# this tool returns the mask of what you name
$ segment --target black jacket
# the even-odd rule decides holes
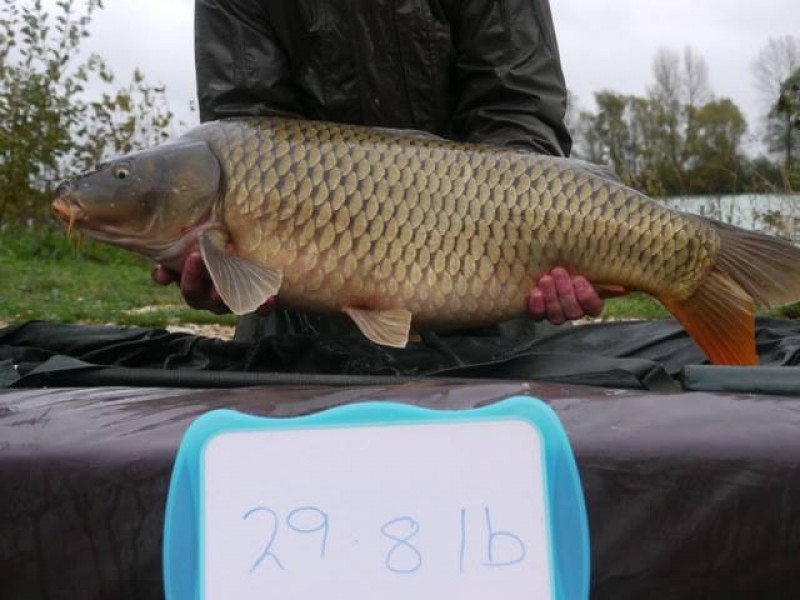
[[[553,155],[570,155],[571,139],[563,120],[566,107],[566,90],[548,0],[196,0],[195,15],[197,84],[201,121],[244,115],[280,115],[388,127],[424,130],[455,140],[517,146]],[[307,334],[336,337],[355,328],[346,317],[319,316],[278,308],[266,319],[248,315],[238,320],[236,339],[253,340],[273,334]],[[498,326],[472,330],[483,335],[521,335],[546,326],[523,317]]]
[[[196,59],[199,106],[201,121],[246,114],[275,114],[361,124],[426,130],[454,140],[516,145],[551,154],[569,155],[572,141],[563,121],[566,104],[566,91],[548,0],[196,0]]]

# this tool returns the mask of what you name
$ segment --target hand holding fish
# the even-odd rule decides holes
[[[557,267],[540,278],[528,296],[527,309],[529,316],[536,320],[546,319],[555,325],[589,316],[597,316],[602,313],[604,302],[598,293],[583,276],[571,277],[565,269]],[[202,260],[200,252],[189,254],[180,274],[160,265],[153,270],[152,277],[156,283],[163,285],[178,283],[185,300],[190,307],[201,310],[208,310],[216,314],[225,314],[231,312],[218,293]],[[276,307],[276,297],[269,297],[255,312],[265,316]]]
[[[188,306],[198,310],[207,310],[217,315],[226,314],[231,312],[222,299],[212,281],[199,252],[195,252],[188,255],[184,263],[182,271],[178,273],[159,264],[152,272],[152,277],[155,282],[161,285],[168,285],[172,283],[177,283]],[[276,307],[277,299],[273,296],[266,299],[263,305],[254,311],[258,314],[265,315],[271,312]]]
[[[604,301],[592,285],[583,276],[572,276],[563,268],[557,267],[541,276],[528,297],[527,310],[530,316],[537,320],[546,319],[555,325],[560,325],[567,321],[580,319],[586,316],[598,316],[603,312]]]

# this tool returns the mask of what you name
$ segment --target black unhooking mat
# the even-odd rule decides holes
[[[675,321],[571,326],[535,340],[432,335],[403,351],[380,349],[359,339],[323,340],[297,336],[266,338],[258,344],[228,342],[154,329],[70,326],[35,321],[0,330],[0,449],[0,599],[154,599],[163,597],[161,574],[161,536],[168,481],[178,443],[193,418],[220,406],[281,418],[302,415],[345,403],[387,400],[440,408],[467,409],[518,394],[531,394],[552,404],[564,424],[575,452],[589,512],[593,599],[777,599],[800,597],[800,369],[800,323],[764,318],[758,320],[758,348],[763,366],[742,369],[710,366]]]
[[[784,599],[800,597],[800,400],[777,396],[622,390],[525,382],[448,382],[425,380],[397,385],[337,387],[315,385],[269,386],[223,390],[111,387],[56,389],[16,389],[0,391],[0,597],[4,600],[68,599],[105,600],[155,600],[163,597],[161,565],[162,531],[168,481],[179,440],[192,420],[210,409],[224,407],[276,417],[290,417],[368,399],[451,409],[467,409],[518,394],[530,394],[549,402],[563,422],[576,456],[589,516],[593,600],[677,600]]]
[[[359,335],[335,340],[298,335],[269,336],[257,343],[236,342],[146,328],[122,328],[106,326],[65,325],[36,321],[0,330],[0,386],[29,387],[44,386],[149,385],[191,387],[219,387],[306,382],[344,385],[389,382],[426,377],[450,377],[530,379],[622,388],[661,390],[685,389],[759,392],[800,396],[800,369],[781,368],[800,364],[800,321],[764,317],[757,319],[757,347],[761,362],[760,367],[744,369],[711,366],[675,319],[567,326],[540,337],[442,336],[431,334],[401,350],[375,346]]]

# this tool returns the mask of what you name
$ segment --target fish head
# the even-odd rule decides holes
[[[123,156],[97,165],[95,169],[63,182],[56,189],[52,209],[67,225],[69,230],[77,228],[90,237],[162,260],[164,254],[174,253],[177,246],[185,245],[187,237],[210,220],[217,200],[221,197],[223,184],[220,163],[205,141],[180,139],[144,151]]]

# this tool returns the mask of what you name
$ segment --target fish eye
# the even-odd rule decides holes
[[[127,179],[130,175],[130,168],[125,165],[117,165],[113,170],[113,176],[119,180],[123,180]]]

